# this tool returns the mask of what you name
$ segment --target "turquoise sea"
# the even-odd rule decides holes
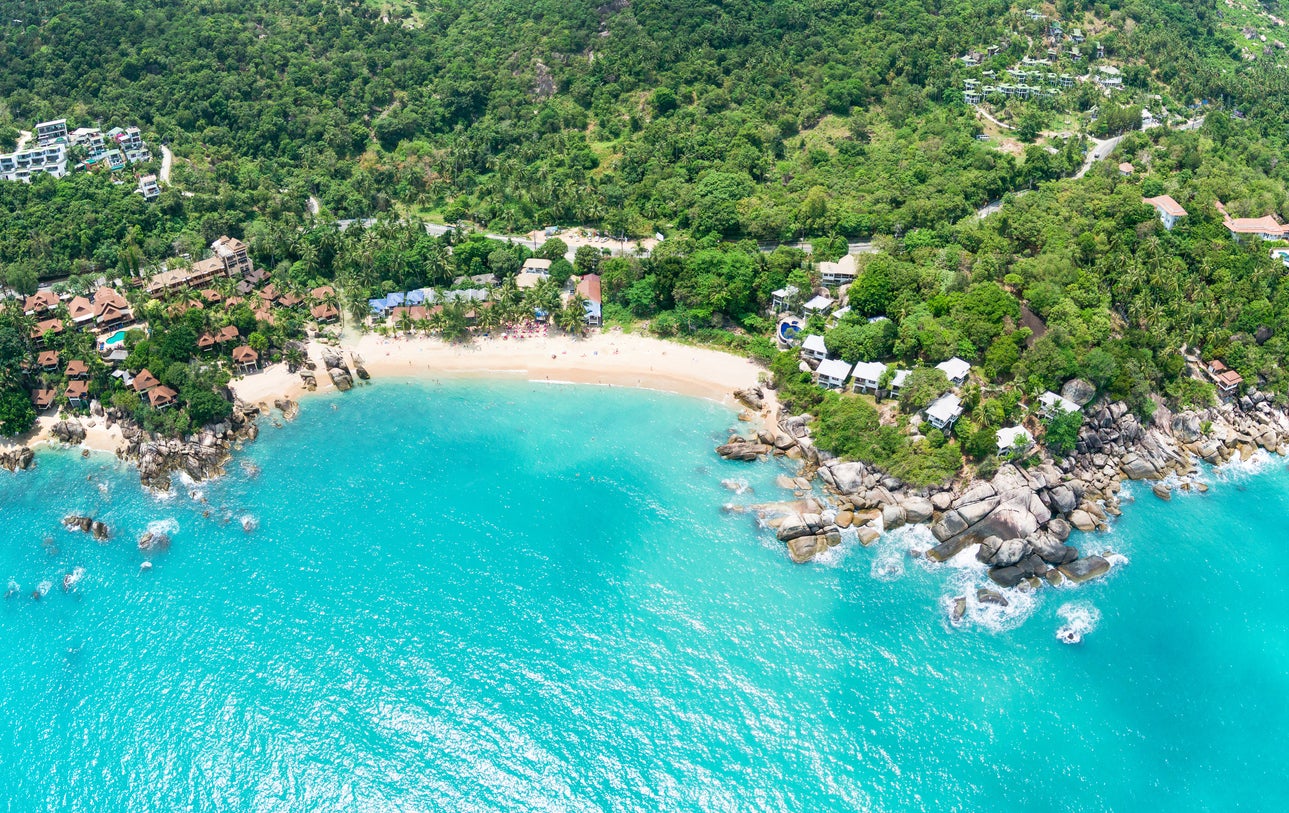
[[[823,562],[798,567],[747,514],[722,513],[721,505],[776,498],[779,466],[724,463],[711,450],[733,424],[733,414],[714,404],[650,392],[521,383],[389,382],[307,401],[297,421],[264,430],[219,479],[161,500],[140,490],[135,473],[108,459],[45,451],[32,472],[0,476],[0,580],[16,580],[22,593],[0,603],[0,808],[15,811],[823,811],[873,810],[1132,811],[1283,810],[1289,803],[1289,564],[1289,475],[1282,460],[1211,477],[1212,492],[1162,503],[1143,489],[1111,534],[1078,540],[1088,550],[1112,547],[1128,559],[1100,583],[1028,597],[1013,593],[1007,610],[973,605],[967,624],[948,622],[948,598],[984,582],[979,568],[922,565],[907,556],[922,532],[896,532],[868,549],[849,542]],[[60,527],[66,512],[91,513],[114,530],[106,545]],[[145,570],[134,540],[149,527],[169,529],[174,543]],[[1087,631],[1082,645],[1062,645],[1054,631],[1070,622]],[[72,592],[62,591],[62,575],[80,566],[86,574]],[[745,477],[752,492],[735,496],[720,481]],[[41,601],[29,595],[43,580],[53,585]]]

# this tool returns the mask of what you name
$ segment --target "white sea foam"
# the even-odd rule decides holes
[[[1278,456],[1261,449],[1257,449],[1248,460],[1241,460],[1237,457],[1222,465],[1211,469],[1212,475],[1215,479],[1225,482],[1240,482],[1254,476],[1265,472],[1284,460]]]
[[[841,543],[816,555],[811,561],[820,565],[833,568],[841,566],[849,557],[854,550],[861,547],[857,529],[853,528],[840,529]]]
[[[239,521],[245,532],[250,533],[258,529],[259,525],[259,521],[257,517],[247,514],[241,517]]]
[[[1065,622],[1056,630],[1056,637],[1063,642],[1069,644],[1080,643],[1084,637],[1095,629],[1101,617],[1098,609],[1092,603],[1085,601],[1064,603],[1057,611],[1057,615]]]
[[[150,522],[147,527],[147,531],[154,536],[164,535],[169,536],[173,536],[178,533],[180,527],[178,521],[174,518],[167,518]]]
[[[43,580],[37,585],[36,592],[42,597],[46,596],[50,591],[52,587],[52,582],[48,580]]]

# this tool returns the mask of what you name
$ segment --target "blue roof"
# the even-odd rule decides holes
[[[408,292],[405,294],[399,294],[398,296],[403,297],[407,305],[417,305],[422,304],[425,300],[425,291],[420,289]]]
[[[399,292],[389,293],[386,298],[386,302],[389,307],[397,307],[405,304],[406,298],[406,294]]]
[[[387,306],[386,299],[382,298],[376,299],[369,299],[369,305],[374,312],[382,312]]]

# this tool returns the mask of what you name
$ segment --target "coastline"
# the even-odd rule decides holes
[[[611,330],[583,338],[548,336],[519,339],[486,338],[459,345],[428,337],[385,337],[371,332],[333,342],[310,340],[304,347],[314,365],[315,388],[308,388],[300,372],[289,372],[283,362],[231,381],[229,387],[238,402],[265,412],[284,402],[338,389],[325,371],[324,356],[337,354],[351,367],[358,363],[374,378],[408,378],[509,379],[638,388],[701,398],[743,410],[732,392],[757,386],[762,368],[746,358],[716,350]],[[87,415],[61,418],[56,414],[41,415],[34,430],[0,447],[0,455],[17,455],[21,450],[62,443],[122,457],[132,446],[120,422],[110,420],[99,408]],[[769,400],[761,415],[772,416],[775,404]],[[83,438],[67,437],[68,424],[78,436],[83,429]]]

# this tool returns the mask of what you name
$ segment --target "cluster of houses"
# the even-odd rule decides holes
[[[127,165],[149,162],[152,156],[143,139],[139,127],[115,127],[105,133],[100,128],[80,128],[69,131],[66,118],[37,123],[34,134],[36,146],[0,155],[0,180],[29,182],[36,175],[47,174],[57,178],[67,175],[71,148],[79,148],[86,157],[75,166],[80,170],[102,165],[114,172],[124,169]],[[144,176],[153,178],[146,191],[141,179],[139,190],[149,201],[159,195],[155,176]]]
[[[1231,218],[1224,204],[1220,200],[1215,202],[1216,208],[1223,217],[1224,224],[1229,231],[1232,239],[1239,241],[1248,236],[1255,236],[1265,241],[1272,241],[1289,239],[1289,226],[1280,224],[1273,215],[1267,215],[1255,218]]]
[[[80,296],[69,297],[66,303],[68,318],[74,327],[107,330],[118,328],[133,321],[133,314],[127,300],[115,289],[105,285],[99,287],[90,297]],[[37,347],[44,347],[48,336],[62,334],[66,328],[64,320],[55,311],[64,304],[63,298],[51,290],[45,289],[25,298],[23,305],[24,313],[37,321],[30,334]]]

